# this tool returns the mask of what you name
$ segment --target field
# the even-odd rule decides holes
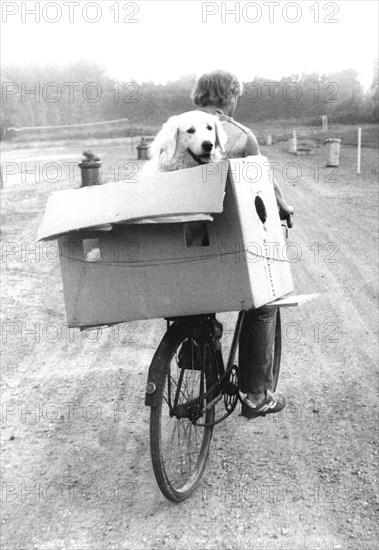
[[[2,541],[4,550],[35,549],[48,550],[198,548],[290,550],[320,549],[371,550],[376,546],[379,503],[377,491],[378,454],[377,439],[378,404],[377,387],[377,201],[378,175],[376,139],[378,128],[374,126],[362,152],[362,174],[356,176],[355,128],[344,129],[351,138],[342,143],[339,170],[324,168],[326,155],[322,140],[304,127],[298,135],[313,142],[314,154],[307,156],[290,155],[277,127],[271,129],[275,145],[261,149],[276,165],[275,172],[289,203],[295,206],[295,224],[289,237],[294,252],[292,268],[297,293],[320,293],[317,302],[283,311],[283,360],[279,387],[287,396],[289,404],[282,414],[249,422],[236,413],[216,429],[204,482],[193,498],[177,506],[166,501],[157,488],[150,462],[148,432],[149,412],[143,402],[148,366],[166,327],[163,320],[136,322],[91,332],[66,329],[59,265],[54,245],[35,242],[48,196],[55,190],[78,186],[80,153],[90,147],[103,159],[103,180],[128,178],[141,164],[135,161],[135,144],[126,139],[46,144],[7,144],[3,147],[2,230],[3,315],[2,320],[2,442],[3,490]],[[224,324],[223,346],[228,347],[236,314],[219,315]],[[328,134],[338,138],[337,128]]]

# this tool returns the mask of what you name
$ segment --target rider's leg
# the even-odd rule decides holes
[[[250,310],[246,312],[239,343],[240,388],[242,392],[247,394],[248,399],[254,404],[260,403],[264,398],[267,390],[271,387],[272,381],[272,370],[275,336],[277,308],[263,306],[260,308]]]

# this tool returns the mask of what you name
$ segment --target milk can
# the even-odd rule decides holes
[[[323,143],[327,145],[327,156],[326,167],[337,167],[339,166],[339,162],[340,146],[341,140],[336,138],[330,138],[328,139]]]
[[[91,152],[83,152],[83,159],[79,166],[81,170],[81,187],[96,185],[101,185],[101,173],[100,169],[102,164],[99,157]]]
[[[149,158],[149,146],[146,142],[146,140],[143,136],[140,143],[137,147],[137,150],[138,160],[148,160]]]

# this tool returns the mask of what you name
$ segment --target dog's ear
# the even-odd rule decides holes
[[[179,131],[177,122],[177,118],[178,117],[174,116],[169,118],[157,135],[151,147],[151,149],[153,156],[159,158],[164,151],[169,159],[173,158],[176,150]]]
[[[218,147],[223,153],[225,149],[227,141],[227,135],[224,129],[223,128],[220,120],[216,118],[215,125],[216,137],[216,141],[215,146]]]

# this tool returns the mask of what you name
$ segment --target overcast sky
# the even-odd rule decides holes
[[[117,78],[165,82],[189,73],[199,74],[209,69],[224,68],[234,72],[247,82],[257,75],[274,79],[294,73],[314,71],[328,73],[353,67],[358,70],[363,87],[369,87],[373,77],[373,64],[378,48],[378,4],[376,0],[345,0],[333,2],[320,2],[304,0],[272,2],[268,1],[250,2],[158,1],[117,2],[113,0],[44,2],[1,0],[1,56],[3,64],[39,62],[59,65],[81,58],[97,60],[106,66],[111,76]],[[27,14],[34,7],[37,13]],[[225,13],[234,8],[236,13]]]

